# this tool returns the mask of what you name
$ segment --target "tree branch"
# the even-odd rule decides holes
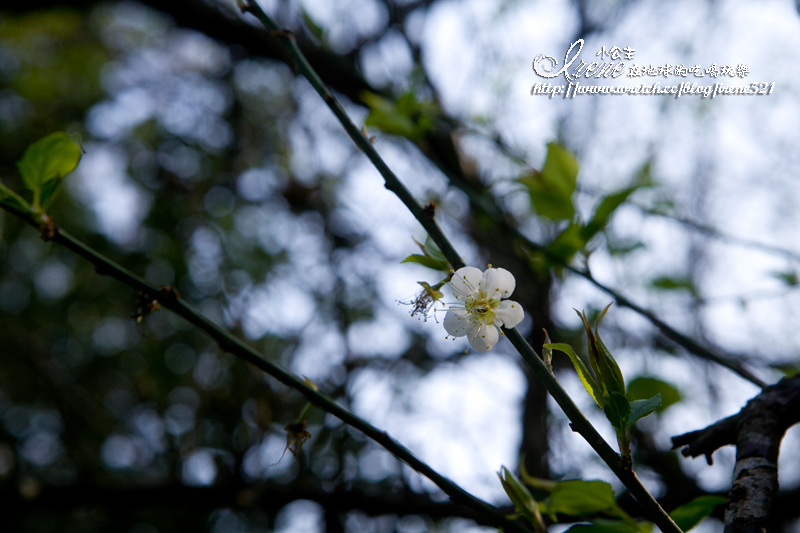
[[[51,222],[44,227],[30,215],[0,202],[0,208],[15,215],[37,229],[50,240],[62,245],[95,265],[98,274],[107,275],[157,301],[161,306],[174,312],[210,336],[220,348],[252,364],[303,395],[317,407],[335,416],[347,424],[359,430],[413,469],[431,480],[456,503],[470,508],[491,525],[520,533],[527,531],[523,526],[508,519],[494,506],[474,496],[415,456],[411,451],[389,435],[340,405],[336,401],[302,380],[269,361],[264,356],[200,313],[182,298],[174,288],[167,286],[157,289],[140,277],[104,256]]]
[[[275,40],[266,38],[262,30],[235,17],[231,11],[201,0],[175,0],[168,2],[153,0],[138,0],[147,6],[170,15],[179,26],[195,29],[210,37],[226,43],[241,46],[251,54],[281,60],[286,59]],[[546,247],[520,234],[512,222],[507,219],[494,201],[477,192],[465,181],[451,134],[459,127],[456,120],[448,119],[438,124],[433,133],[417,146],[450,180],[452,184],[466,192],[472,205],[490,214],[501,213],[496,219],[533,250],[548,254]],[[550,259],[574,274],[583,277],[616,300],[618,305],[629,308],[647,319],[666,337],[696,356],[724,366],[763,389],[768,384],[757,376],[732,354],[727,354],[718,349],[704,346],[660,320],[654,313],[631,301],[617,291],[593,278],[589,272],[571,266],[558,257],[547,255]],[[364,91],[391,96],[370,85],[357,70],[354,56],[344,57],[317,46],[305,39],[298,39],[298,46],[313,69],[326,84],[351,100],[366,105],[360,97]],[[12,11],[27,11],[63,6],[62,2],[51,0],[33,0],[3,8]],[[77,0],[69,5],[80,9],[97,5],[97,0]],[[580,33],[595,31],[591,28]],[[510,153],[506,146],[504,151]]]
[[[406,491],[390,494],[338,489],[327,491],[316,484],[300,481],[284,484],[268,481],[263,483],[247,484],[237,482],[207,487],[191,487],[183,485],[149,486],[106,486],[81,484],[64,487],[46,486],[34,499],[25,499],[15,490],[1,492],[3,515],[44,512],[73,511],[77,508],[102,508],[110,510],[116,515],[139,512],[144,508],[185,509],[194,513],[205,514],[219,508],[256,508],[273,516],[286,505],[296,500],[310,500],[337,514],[358,510],[370,516],[393,515],[424,515],[436,520],[455,517],[471,519],[482,525],[490,525],[482,515],[467,507],[448,502],[435,502],[427,495]]]
[[[382,159],[372,144],[353,123],[344,110],[302,54],[291,32],[279,29],[277,25],[256,2],[251,1],[244,4],[244,9],[257,17],[272,34],[282,42],[295,67],[304,75],[340,121],[348,134],[354,142],[367,156],[384,178],[386,188],[394,192],[426,230],[455,270],[466,265],[434,220],[434,205],[422,207]],[[681,532],[677,526],[646,489],[633,471],[623,465],[619,457],[603,439],[574,403],[533,349],[516,329],[508,330],[504,328],[504,332],[537,377],[544,385],[571,421],[571,427],[589,443],[639,502],[648,517],[652,520],[665,532]]]
[[[746,533],[770,530],[770,515],[773,498],[778,489],[778,471],[777,467],[780,444],[787,429],[800,421],[800,373],[766,388],[763,392],[754,398],[737,414],[722,420],[704,429],[673,437],[673,448],[686,447],[681,451],[685,457],[705,455],[711,465],[711,455],[717,449],[727,444],[735,444],[737,449],[733,480],[726,505],[725,522],[725,533]]]

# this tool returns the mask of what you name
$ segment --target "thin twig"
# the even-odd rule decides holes
[[[394,192],[422,225],[455,269],[465,266],[463,261],[435,221],[433,206],[422,207],[385,163],[372,145],[350,118],[304,57],[291,33],[280,29],[255,1],[246,4],[246,10],[254,15],[283,43],[296,69],[305,76],[341,122],[347,133],[372,162],[385,180],[385,187]],[[640,504],[647,515],[663,532],[680,533],[680,529],[646,489],[633,471],[624,467],[619,457],[585,417],[550,372],[534,350],[516,329],[503,330],[513,344],[571,421],[573,430],[577,432],[589,443],[623,483]]]
[[[648,215],[657,216],[668,219],[695,230],[698,232],[723,241],[740,246],[757,249],[767,253],[782,256],[794,262],[800,262],[800,253],[784,248],[749,239],[727,234],[711,226],[705,225],[697,221],[657,210],[633,203],[637,207],[644,213]]]
[[[175,289],[169,286],[156,288],[134,273],[106,257],[51,222],[47,225],[48,239],[64,246],[94,265],[98,274],[107,275],[140,292],[150,299],[156,300],[161,307],[169,309],[209,335],[221,349],[250,363],[304,396],[318,408],[331,414],[363,433],[413,469],[431,480],[456,503],[470,508],[487,524],[519,533],[528,533],[527,529],[505,517],[502,512],[490,504],[474,496],[418,458],[407,448],[389,435],[340,405],[333,399],[268,360],[260,353],[200,313],[182,298]],[[0,202],[1,208],[23,220],[44,233],[41,224],[30,215]]]

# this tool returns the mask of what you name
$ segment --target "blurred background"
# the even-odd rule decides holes
[[[798,262],[800,258],[798,158],[800,18],[791,1],[623,1],[262,0],[265,10],[294,32],[305,53],[358,126],[365,123],[379,153],[421,202],[437,204],[437,219],[469,265],[505,267],[517,277],[516,299],[527,311],[520,330],[540,349],[545,327],[554,342],[567,342],[586,354],[583,329],[573,307],[593,316],[615,298],[528,248],[474,199],[497,205],[521,232],[702,344],[746,365],[769,384],[798,369]],[[426,233],[384,184],[310,85],[285,65],[279,48],[252,16],[242,16],[232,1],[177,0],[172,2],[21,2],[0,12],[0,179],[18,190],[15,164],[29,144],[56,130],[81,134],[86,153],[50,212],[59,225],[156,285],[172,284],[207,316],[395,437],[439,471],[480,497],[511,510],[495,474],[502,465],[548,479],[600,479],[623,487],[578,436],[505,339],[490,353],[466,352],[466,339],[447,340],[440,319],[409,316],[419,281],[437,283],[440,274],[404,260]],[[35,230],[0,212],[0,527],[5,531],[226,532],[358,532],[487,531],[431,484],[359,433],[317,410],[309,419],[310,438],[297,457],[285,454],[286,426],[306,404],[300,395],[218,349],[208,338],[165,310],[135,322],[137,294],[59,246],[42,243]],[[738,411],[759,388],[729,370],[684,351],[633,310],[614,305],[602,325],[603,339],[642,396],[662,392],[666,408],[640,422],[633,446],[638,473],[668,511],[704,493],[727,493],[734,449],[718,450],[713,467],[670,451],[669,437],[700,428]],[[772,94],[760,96],[580,96],[568,100],[532,95],[534,58],[542,52],[562,62],[569,44],[584,38],[581,58],[590,63],[601,48],[635,48],[635,65],[748,65],[747,78],[618,77],[583,85],[775,83]],[[538,213],[521,178],[542,167],[550,141],[569,148],[580,164],[573,219],[586,223],[606,196],[630,188],[626,200],[590,239],[563,247],[573,222]],[[797,427],[784,440],[780,462],[781,492],[774,507],[786,531],[799,531],[800,454]],[[559,353],[556,376],[610,443],[615,434]],[[695,531],[722,531],[718,513]],[[622,493],[621,504],[636,516],[636,504]]]

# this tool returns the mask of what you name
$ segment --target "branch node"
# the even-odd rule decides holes
[[[434,202],[430,202],[429,204],[422,209],[422,217],[427,220],[433,221],[435,214],[435,210],[436,206],[435,206]]]
[[[236,3],[241,13],[245,13],[250,12],[252,11],[252,7],[249,1],[247,0],[237,0]]]
[[[181,298],[180,294],[176,288],[170,285],[164,285],[159,288],[163,298],[168,298],[174,300],[180,299]]]
[[[161,307],[157,299],[152,297],[144,292],[140,292],[136,305],[136,312],[130,316],[135,320],[137,324],[141,324],[145,317],[160,309]]]
[[[38,228],[40,235],[41,241],[48,242],[56,236],[58,229],[51,217],[43,213],[40,216],[40,222]]]
[[[294,39],[293,34],[290,30],[284,29],[280,29],[278,30],[274,30],[270,32],[272,36],[292,40]]]

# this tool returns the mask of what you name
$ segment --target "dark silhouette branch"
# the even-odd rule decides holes
[[[376,427],[340,405],[332,398],[320,392],[317,388],[273,363],[260,353],[200,313],[181,297],[175,289],[169,286],[156,288],[137,275],[99,253],[61,228],[55,225],[51,219],[44,223],[39,219],[6,204],[0,203],[0,207],[41,231],[43,240],[50,240],[64,246],[93,264],[98,274],[107,275],[138,291],[149,300],[156,300],[161,307],[171,310],[210,336],[221,349],[248,362],[304,396],[318,408],[331,414],[363,433],[413,469],[428,478],[456,503],[465,506],[482,515],[486,523],[520,533],[527,531],[523,526],[510,520],[494,506],[474,496],[418,458],[408,449],[384,431]]]
[[[216,509],[230,507],[237,509],[254,508],[273,516],[286,505],[297,500],[315,501],[331,512],[344,514],[356,510],[370,516],[393,515],[423,515],[433,519],[468,518],[482,525],[490,526],[485,517],[469,508],[449,502],[434,502],[427,494],[417,494],[408,490],[389,493],[382,491],[375,492],[357,489],[343,489],[325,490],[316,483],[297,481],[287,484],[268,482],[249,484],[237,482],[207,487],[193,487],[181,485],[149,486],[110,486],[79,484],[66,487],[46,486],[33,498],[25,499],[15,490],[1,492],[4,516],[43,512],[69,512],[81,508],[103,508],[117,515],[140,512],[145,509],[168,509],[172,512],[182,509],[199,514],[209,514]]]
[[[276,39],[270,39],[262,29],[246,22],[232,10],[203,0],[175,0],[167,3],[154,0],[140,0],[142,4],[171,16],[178,26],[194,29],[222,42],[241,47],[250,55],[286,60],[286,54]],[[473,207],[492,216],[533,250],[547,254],[546,247],[529,239],[520,233],[493,199],[484,194],[466,177],[453,138],[456,131],[464,129],[457,120],[446,117],[438,121],[426,138],[417,144],[420,149],[450,180],[452,184],[466,192]],[[652,312],[633,302],[617,291],[593,278],[589,272],[569,265],[559,257],[548,255],[550,259],[574,274],[583,277],[616,300],[618,305],[629,308],[647,319],[666,337],[696,356],[724,366],[763,389],[767,384],[742,363],[738,355],[726,353],[717,348],[704,346],[665,323]],[[295,39],[300,51],[323,83],[352,101],[367,105],[361,98],[364,91],[391,96],[367,82],[356,67],[357,59],[352,53],[344,57],[315,44],[298,34]],[[14,4],[3,9],[20,12],[63,6],[62,2],[50,0],[35,0],[30,2]],[[91,0],[79,0],[70,3],[70,7],[86,9],[99,3]],[[580,20],[585,27],[578,33],[585,35],[593,32],[596,28],[586,22],[583,15]],[[392,15],[400,21],[409,12],[398,7],[399,12]],[[414,2],[413,5],[425,6],[426,2]],[[580,12],[583,4],[578,1],[577,6]]]
[[[770,530],[770,517],[773,498],[778,489],[778,456],[781,441],[788,428],[800,421],[800,373],[764,389],[762,393],[750,400],[744,408],[737,414],[719,421],[704,429],[673,437],[673,448],[685,447],[681,452],[685,457],[705,455],[710,465],[713,451],[727,444],[734,444],[737,449],[732,485],[726,502],[725,533],[746,533]]]
[[[244,4],[243,10],[257,17],[273,37],[277,38],[285,48],[290,63],[307,79],[337,118],[354,143],[362,150],[383,177],[386,188],[394,193],[427,231],[455,270],[466,265],[434,219],[435,206],[431,204],[423,208],[380,156],[372,143],[352,121],[326,85],[305,58],[291,32],[280,29],[274,20],[258,5],[252,2]],[[536,352],[517,330],[503,328],[504,335],[509,339],[536,376],[542,383],[570,420],[572,429],[583,437],[638,501],[649,519],[656,523],[662,530],[677,533],[682,531],[646,489],[628,463],[623,462],[578,408]]]

